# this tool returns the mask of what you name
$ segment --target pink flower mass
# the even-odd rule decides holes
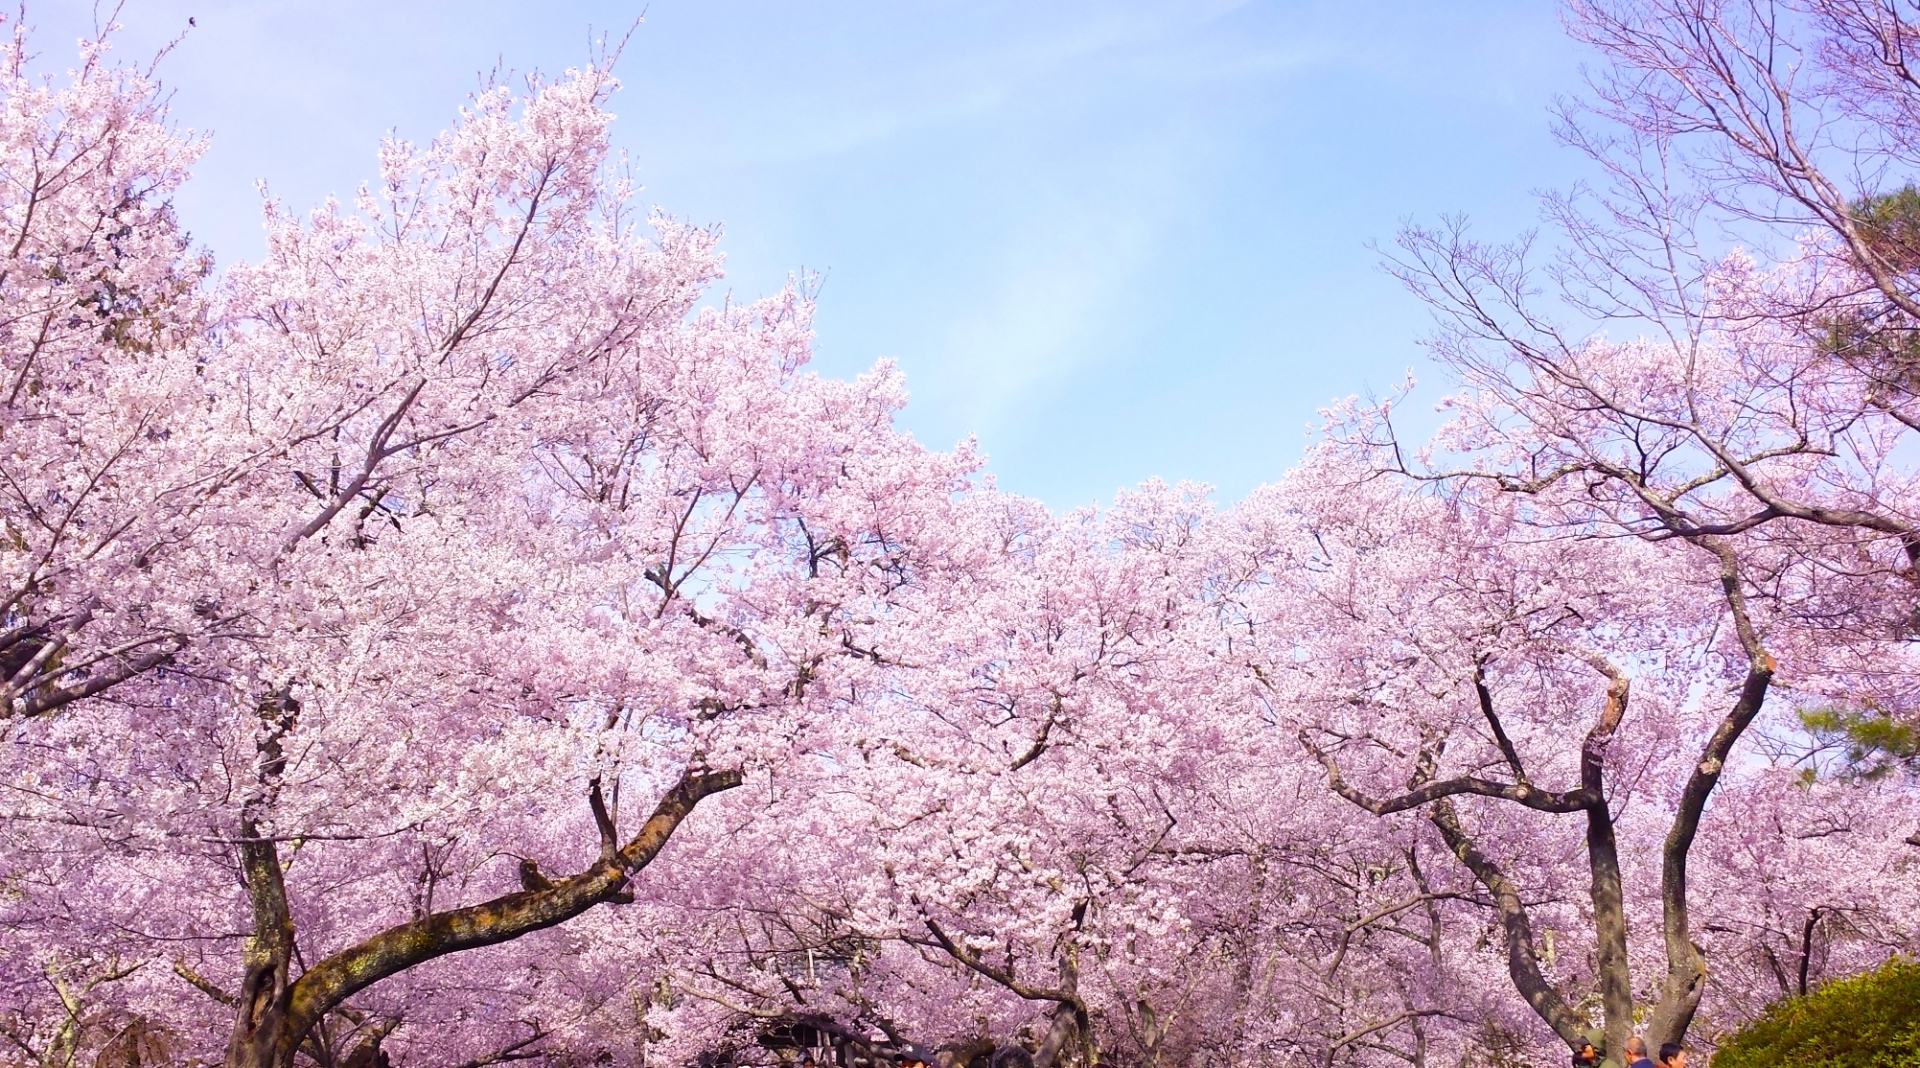
[[[1920,150],[1920,84],[1902,59],[1920,27],[1875,4],[1581,0],[1569,23],[1607,64],[1562,133],[1603,168],[1600,186],[1548,202],[1553,248],[1482,243],[1456,222],[1406,231],[1390,266],[1440,317],[1432,349],[1457,388],[1431,441],[1403,440],[1391,399],[1333,405],[1318,443],[1288,475],[1227,506],[1197,486],[1146,482],[1102,509],[1060,514],[997,488],[969,444],[934,452],[893,425],[906,390],[887,364],[849,383],[809,372],[811,289],[720,302],[716,234],[638,209],[608,144],[611,62],[479,92],[431,144],[383,143],[377,179],[304,215],[269,201],[266,258],[215,270],[169,207],[205,142],[171,126],[156,81],[91,40],[63,77],[30,71],[24,32],[0,63],[0,1066],[793,1065],[803,1051],[869,1064],[919,1049],[946,1068],[1555,1064],[1588,1039],[1615,1057],[1632,1033],[1706,1049],[1772,1001],[1920,947],[1918,568],[1920,564],[1920,196],[1901,184]]]

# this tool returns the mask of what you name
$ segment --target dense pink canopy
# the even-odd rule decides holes
[[[1630,1030],[1706,1044],[1777,997],[1913,948],[1920,933],[1920,800],[1900,768],[1831,749],[1833,723],[1913,728],[1916,528],[1913,379],[1866,343],[1902,317],[1900,263],[1873,261],[1873,234],[1804,233],[1775,261],[1736,251],[1652,284],[1649,229],[1603,228],[1568,201],[1560,307],[1607,314],[1612,330],[1574,334],[1542,317],[1521,250],[1477,245],[1459,228],[1408,233],[1399,270],[1449,318],[1435,349],[1460,387],[1434,442],[1401,442],[1390,404],[1335,406],[1322,441],[1287,477],[1223,508],[1202,487],[1146,482],[1105,508],[1062,515],[996,489],[969,446],[933,452],[892,425],[906,394],[890,366],[845,383],[808,372],[811,300],[804,284],[744,305],[713,296],[722,263],[711,232],[638,211],[608,145],[607,65],[481,93],[431,145],[383,144],[377,180],[302,217],[269,202],[267,257],[214,272],[167,207],[203,143],[170,127],[153,83],[91,42],[65,78],[37,79],[14,37],[0,121],[0,1065],[776,1064],[810,1041],[872,1057],[911,1043],[955,1063],[1396,1065],[1561,1057],[1591,1029],[1616,1051]],[[1589,8],[1581,25],[1622,64],[1655,65],[1618,11]],[[1620,90],[1613,117],[1660,112]],[[1648,176],[1620,162],[1616,199]]]

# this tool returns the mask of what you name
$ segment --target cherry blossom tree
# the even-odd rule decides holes
[[[661,967],[685,996],[657,1015],[684,1058],[727,1030],[809,1013],[856,1031],[966,1051],[1028,1043],[1036,1060],[1340,1064],[1449,1063],[1492,1047],[1534,1056],[1523,1007],[1504,997],[1496,898],[1416,828],[1353,821],[1324,788],[1324,769],[1299,753],[1293,726],[1318,700],[1289,681],[1300,632],[1352,635],[1351,625],[1316,614],[1303,591],[1268,578],[1288,573],[1308,475],[1221,515],[1193,495],[1154,485],[1123,497],[1111,511],[1054,522],[1023,508],[998,541],[1018,548],[996,567],[978,569],[963,601],[939,605],[941,663],[909,655],[897,664],[900,696],[872,726],[888,735],[856,734],[808,787],[807,845],[798,855],[782,824],[766,823],[703,887],[753,885],[753,926]],[[1497,557],[1495,544],[1421,540],[1407,552],[1409,573],[1446,575],[1438,561]],[[1326,496],[1362,518],[1424,512],[1427,501],[1361,494],[1329,481]],[[1551,919],[1567,948],[1544,964],[1555,981],[1585,977],[1575,945],[1585,923],[1560,901]],[[1500,832],[1543,852],[1527,876],[1560,880],[1572,859],[1544,827]],[[1369,610],[1416,626],[1429,621],[1390,599]],[[709,889],[701,907],[721,935],[728,911]],[[1406,581],[1398,570],[1363,592],[1365,603]],[[1566,570],[1618,577],[1577,553]]]
[[[973,461],[922,451],[889,426],[899,383],[886,369],[852,384],[806,376],[807,302],[796,290],[748,306],[694,307],[718,269],[710,234],[661,218],[638,220],[606,155],[606,65],[479,95],[456,129],[425,148],[388,142],[379,183],[300,222],[269,204],[269,258],[229,270],[206,300],[163,200],[196,146],[168,132],[149,81],[105,64],[95,43],[63,90],[28,80],[16,36],[9,100],[12,247],[6,440],[24,463],[7,465],[9,821],[46,829],[45,856],[71,855],[76,834],[135,856],[165,855],[159,887],[207,886],[201,917],[161,908],[124,917],[152,941],[184,921],[174,973],[232,1011],[227,1065],[287,1065],[299,1052],[323,1063],[377,1046],[403,1021],[349,1006],[357,993],[438,958],[513,940],[635,896],[631,883],[699,802],[781,755],[810,722],[857,701],[858,665],[879,660],[890,597],[918,581],[918,534],[937,525]],[[237,880],[250,919],[237,962],[219,898]],[[53,912],[89,910],[72,869],[50,880]],[[147,884],[107,867],[91,872],[90,885]]]
[[[1573,29],[1608,55],[1588,110],[1567,109],[1562,133],[1600,165],[1607,185],[1547,202],[1559,245],[1540,267],[1532,243],[1483,244],[1458,221],[1404,233],[1395,271],[1441,314],[1433,353],[1461,384],[1448,426],[1424,449],[1402,442],[1384,405],[1337,413],[1328,456],[1307,465],[1279,504],[1299,526],[1271,619],[1310,621],[1279,644],[1272,670],[1290,679],[1305,747],[1325,765],[1333,791],[1373,814],[1420,813],[1497,904],[1513,987],[1569,1046],[1583,1040],[1591,1015],[1571,991],[1591,991],[1609,1050],[1618,1051],[1643,1009],[1650,1042],[1686,1034],[1710,980],[1692,865],[1710,802],[1723,779],[1759,758],[1743,743],[1758,721],[1790,734],[1798,712],[1828,704],[1910,718],[1916,538],[1909,436],[1917,424],[1902,355],[1908,320],[1896,257],[1904,201],[1873,184],[1906,157],[1898,57],[1910,34],[1891,5],[1576,3]],[[1586,898],[1576,922],[1552,915],[1569,872],[1540,861],[1564,853],[1554,816],[1583,820]],[[1554,975],[1540,930],[1574,923],[1592,938],[1586,976]],[[1634,883],[1658,886],[1658,954],[1650,961],[1630,940]],[[1727,226],[1756,240],[1757,252],[1715,252],[1709,228]],[[1634,856],[1659,856],[1658,871],[1634,872]],[[1785,247],[1762,263],[1769,236]]]
[[[108,62],[104,42],[87,43],[65,85],[36,79],[28,72],[26,32],[17,24],[0,55],[6,86],[0,124],[6,245],[0,272],[7,360],[0,428],[6,442],[4,572],[7,584],[0,608],[0,717],[41,716],[153,668],[197,638],[215,638],[230,624],[154,593],[185,581],[170,555],[156,549],[197,539],[197,505],[223,477],[223,456],[170,433],[175,419],[194,421],[193,401],[205,392],[186,353],[207,322],[202,282],[209,263],[189,250],[166,200],[202,146],[169,130],[151,84],[140,73]],[[129,588],[125,599],[105,600],[107,589]]]

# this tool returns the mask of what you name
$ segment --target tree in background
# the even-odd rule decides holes
[[[1510,1016],[1487,972],[1477,896],[1430,843],[1378,823],[1352,820],[1274,717],[1269,692],[1248,669],[1248,597],[1262,591],[1242,512],[1218,513],[1194,488],[1148,484],[1104,511],[1054,519],[1025,501],[1001,511],[998,562],[977,568],[892,672],[897,694],[811,773],[789,769],[779,787],[792,819],[741,824],[726,845],[676,867],[699,948],[666,949],[648,963],[671,996],[651,999],[666,1061],[747,1052],[756,1029],[785,1020],[830,1018],[846,1032],[941,1048],[965,1060],[1026,1046],[1035,1064],[1366,1063],[1403,1053],[1418,1063],[1451,1064],[1483,1042],[1483,1020]]]
[[[1838,728],[1914,717],[1910,642],[1919,552],[1912,467],[1902,457],[1919,422],[1906,353],[1913,321],[1908,236],[1913,196],[1895,179],[1910,162],[1913,90],[1903,57],[1915,34],[1895,5],[1653,2],[1574,3],[1570,25],[1607,58],[1588,106],[1563,112],[1562,136],[1597,162],[1607,182],[1546,203],[1560,245],[1538,266],[1530,242],[1484,245],[1457,223],[1405,232],[1395,270],[1441,317],[1432,352],[1464,387],[1440,436],[1420,450],[1399,441],[1383,407],[1338,416],[1330,454],[1295,477],[1306,486],[1302,542],[1276,618],[1316,600],[1338,606],[1280,651],[1302,658],[1303,742],[1326,766],[1334,791],[1378,815],[1419,811],[1497,904],[1514,988],[1569,1046],[1584,1039],[1588,1014],[1551,973],[1538,929],[1548,908],[1525,892],[1573,875],[1538,863],[1566,848],[1548,830],[1555,815],[1583,818],[1591,985],[1610,1051],[1618,1051],[1643,1010],[1650,1043],[1685,1036],[1709,983],[1692,862],[1709,801],[1727,774],[1755,761],[1743,740],[1769,711],[1791,733],[1795,707],[1822,709]],[[1636,964],[1629,924],[1632,884],[1657,885],[1659,960]],[[1383,477],[1402,487],[1358,514],[1354,487]],[[1629,806],[1658,841],[1623,839]],[[1753,252],[1715,250],[1728,229],[1759,245]],[[1658,872],[1633,872],[1632,855],[1658,855]],[[1788,246],[1763,264],[1769,242]]]

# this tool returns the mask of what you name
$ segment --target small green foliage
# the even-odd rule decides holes
[[[1801,710],[1800,715],[1803,724],[1819,741],[1840,751],[1845,761],[1845,777],[1872,780],[1884,778],[1898,770],[1920,775],[1920,726],[1897,719],[1878,708],[1853,709],[1830,706]]]
[[[1807,996],[1775,1003],[1767,1013],[1721,1045],[1712,1062],[1714,1068],[1911,1068],[1920,1064],[1920,964],[1896,958],[1877,970],[1827,984]]]
[[[1850,302],[1816,318],[1818,333],[1814,340],[1824,353],[1873,372],[1885,381],[1911,389],[1920,384],[1920,328],[1892,302],[1869,300]],[[1894,277],[1882,279],[1914,292],[1915,275],[1920,275],[1920,189],[1910,184],[1893,191],[1857,200],[1850,208],[1853,226],[1863,256]]]
[[[1854,204],[1852,214],[1856,229],[1867,245],[1887,264],[1896,270],[1905,271],[1920,267],[1920,189],[1909,183],[1895,191],[1862,199]]]
[[[1920,331],[1915,330],[1890,306],[1865,306],[1845,309],[1819,320],[1824,333],[1818,339],[1819,350],[1827,355],[1872,368],[1891,381],[1903,381],[1912,376],[1914,368],[1920,365]]]

